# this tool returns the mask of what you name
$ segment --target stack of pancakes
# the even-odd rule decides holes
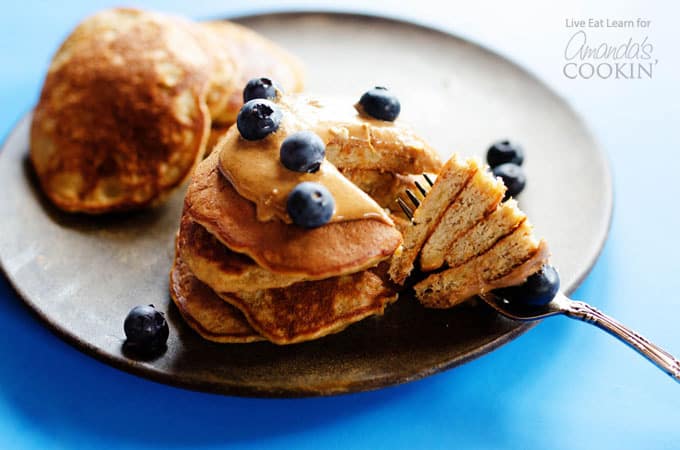
[[[283,88],[294,92],[302,89],[302,69],[296,58],[270,41],[243,27],[227,22],[196,23],[174,16],[131,9],[114,9],[98,13],[79,24],[59,48],[50,65],[32,123],[30,157],[43,190],[56,206],[67,211],[93,214],[142,208],[162,202],[172,190],[182,183],[205,153],[211,133],[218,136],[223,128],[232,123],[242,104],[242,87],[247,79],[268,74],[275,77]]]
[[[431,189],[413,214],[413,225],[404,232],[404,250],[392,260],[389,274],[396,283],[404,283],[418,259],[420,271],[430,275],[414,286],[417,298],[424,306],[434,308],[448,308],[478,294],[498,288],[520,284],[530,275],[538,271],[547,261],[549,255],[545,241],[537,239],[525,214],[518,209],[514,199],[502,202],[506,190],[501,180],[497,178],[475,158],[464,160],[454,156],[443,167]]]
[[[288,344],[317,338],[341,330],[350,324],[369,316],[382,313],[387,304],[396,300],[396,290],[387,275],[388,260],[402,244],[402,235],[393,222],[369,218],[332,222],[317,228],[307,229],[276,218],[262,221],[258,216],[258,204],[244,197],[233,182],[234,176],[225,167],[227,152],[266,151],[261,148],[273,139],[279,142],[291,133],[303,129],[312,129],[325,140],[327,162],[350,180],[364,187],[370,202],[394,204],[392,193],[411,185],[414,174],[439,171],[441,165],[438,156],[423,140],[398,122],[378,124],[359,115],[348,100],[344,108],[330,107],[319,101],[297,96],[287,96],[278,103],[284,114],[283,125],[277,132],[261,141],[248,142],[241,137],[236,127],[232,127],[218,144],[212,154],[197,167],[189,186],[177,239],[176,257],[170,276],[171,295],[187,323],[206,339],[221,342],[247,342],[264,339],[279,344]],[[262,173],[262,183],[268,183],[268,173]],[[366,196],[357,187],[356,194]]]

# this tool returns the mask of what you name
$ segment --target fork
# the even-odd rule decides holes
[[[670,376],[676,381],[680,383],[680,361],[672,355],[636,332],[592,306],[584,302],[571,299],[561,292],[557,292],[551,301],[543,305],[531,305],[520,302],[511,301],[491,291],[478,295],[484,302],[500,314],[513,320],[522,321],[534,321],[560,314],[595,326],[615,337],[636,351]],[[408,218],[412,221],[415,210],[420,206],[420,201],[413,191],[406,188],[405,192],[407,197],[416,208],[412,210],[408,203],[399,196],[396,201]],[[428,191],[420,182],[415,181],[415,186],[424,198]],[[428,175],[422,174],[428,186],[433,187],[433,181]]]

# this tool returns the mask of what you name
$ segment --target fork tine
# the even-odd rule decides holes
[[[420,206],[420,201],[417,197],[410,189],[406,189],[405,191],[407,195],[413,204],[416,208],[419,206]]]
[[[423,173],[423,176],[424,178],[430,186],[431,187],[432,187],[434,183],[430,177],[427,173]]]
[[[427,194],[427,190],[417,181],[414,182],[414,183],[419,192],[425,197]]]
[[[407,217],[411,220],[413,219],[413,212],[407,204],[402,199],[398,197],[397,202]]]

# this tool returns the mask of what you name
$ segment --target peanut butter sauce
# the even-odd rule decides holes
[[[296,185],[305,181],[317,182],[325,186],[334,197],[336,207],[330,222],[364,219],[373,219],[392,224],[391,220],[382,208],[369,196],[348,180],[326,158],[316,173],[301,173],[287,169],[280,161],[279,153],[281,144],[286,137],[298,131],[310,130],[318,134],[327,145],[337,139],[365,139],[370,146],[370,134],[367,123],[371,121],[371,126],[389,126],[377,121],[360,116],[349,102],[323,102],[299,96],[282,97],[277,103],[283,114],[279,129],[262,140],[248,141],[242,138],[234,125],[220,144],[220,170],[241,196],[255,203],[259,221],[268,221],[277,218],[287,223],[292,223],[286,211],[287,196]]]

